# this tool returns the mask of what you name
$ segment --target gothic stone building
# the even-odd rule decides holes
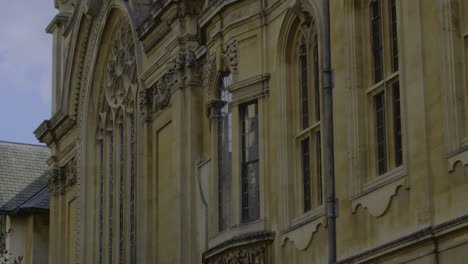
[[[321,0],[54,0],[59,13],[46,29],[53,35],[53,102],[51,118],[40,125],[34,133],[52,150],[49,160],[50,216],[50,264],[105,263],[213,264],[234,263],[253,264],[328,263],[324,169],[329,160],[324,159],[324,127],[322,62],[323,20]],[[337,209],[337,251],[339,263],[465,263],[468,257],[468,4],[465,0],[331,0],[331,48],[334,82],[333,99]]]

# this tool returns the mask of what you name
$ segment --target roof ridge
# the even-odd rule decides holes
[[[22,145],[34,147],[45,148],[49,148],[45,145],[35,144],[28,143],[16,142],[0,140],[0,144],[4,144],[13,145]]]

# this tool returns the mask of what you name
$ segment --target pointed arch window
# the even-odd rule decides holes
[[[299,163],[297,167],[300,177],[298,177],[301,187],[298,193],[301,193],[302,213],[306,213],[316,208],[320,207],[323,203],[322,180],[321,113],[320,70],[319,47],[318,38],[313,21],[311,24],[303,25],[298,31],[296,39],[296,58],[292,60],[297,62],[297,92],[295,93],[298,99],[297,110],[293,111],[298,124],[295,137],[297,153],[300,158],[297,159]]]
[[[136,263],[135,232],[135,192],[136,186],[135,173],[136,147],[135,140],[136,126],[135,114],[136,109],[134,96],[138,88],[135,53],[133,39],[129,24],[124,18],[116,23],[110,42],[111,47],[108,52],[105,65],[99,102],[99,123],[104,129],[98,136],[97,156],[99,165],[96,175],[98,182],[99,198],[97,202],[98,211],[97,215],[98,221],[97,244],[98,250],[97,263]]]

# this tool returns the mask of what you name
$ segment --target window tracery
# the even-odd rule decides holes
[[[302,21],[297,30],[293,46],[296,50],[291,59],[297,68],[297,72],[291,72],[291,76],[296,76],[296,80],[293,85],[297,87],[295,90],[293,101],[299,101],[299,107],[293,111],[295,114],[294,121],[296,130],[295,143],[296,152],[300,158],[296,168],[299,173],[298,182],[299,192],[301,195],[302,213],[306,213],[321,206],[323,200],[322,185],[321,124],[321,107],[319,51],[318,37],[315,22],[311,20],[306,21]]]
[[[99,183],[98,244],[98,262],[117,263],[135,263],[135,149],[135,111],[134,96],[138,88],[136,68],[135,48],[131,28],[125,19],[121,18],[117,23],[110,39],[110,44],[106,59],[101,85],[102,89],[100,105],[102,121],[105,125],[105,136],[99,143],[99,168],[98,175]],[[107,230],[103,230],[105,216],[108,226]],[[115,255],[113,251],[114,245],[117,245]],[[114,197],[119,200],[114,206]],[[129,221],[126,221],[125,215],[129,215]],[[129,255],[124,253],[129,251]]]

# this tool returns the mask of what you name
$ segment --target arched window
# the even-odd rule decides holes
[[[294,104],[296,108],[294,112],[297,121],[295,143],[300,163],[297,167],[300,175],[300,189],[302,204],[302,213],[308,212],[315,208],[320,207],[323,203],[321,136],[321,105],[320,80],[319,75],[320,71],[319,48],[317,32],[315,28],[315,24],[312,22],[307,24],[302,25],[297,32],[295,43],[296,51],[293,55],[297,56],[292,60],[297,66],[297,73],[292,76],[297,76],[296,87],[298,92],[294,93],[297,97],[298,104]]]
[[[232,96],[228,89],[228,88],[232,83],[232,73],[223,73],[219,80],[218,89],[219,107],[217,110],[217,133],[218,155],[218,219],[219,231],[226,229],[230,223],[231,186],[232,176],[232,111],[231,107]]]
[[[99,129],[97,154],[99,166],[97,170],[97,174],[99,197],[97,204],[98,210],[98,231],[97,236],[98,250],[97,263],[136,263],[135,254],[135,165],[136,156],[135,145],[135,95],[138,88],[138,83],[136,75],[136,63],[134,45],[131,29],[125,19],[120,19],[111,35],[110,44],[104,68],[104,73],[101,88],[98,122],[103,129]]]

